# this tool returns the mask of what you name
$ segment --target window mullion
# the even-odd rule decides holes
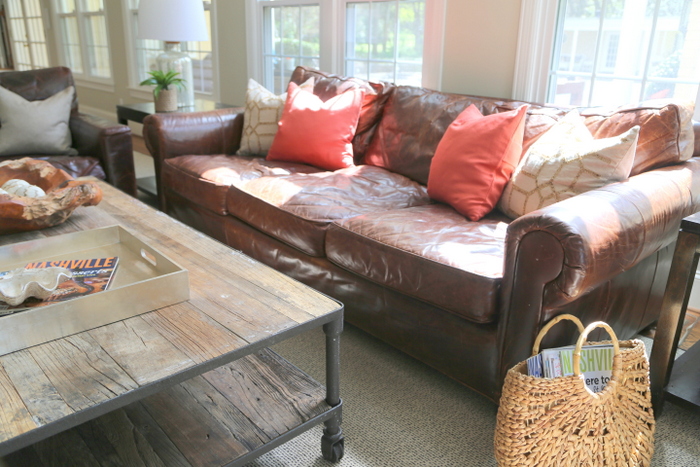
[[[593,62],[593,67],[591,75],[591,82],[587,104],[590,105],[592,101],[594,90],[595,83],[597,75],[599,57],[602,41],[603,35],[603,31],[605,20],[605,12],[608,0],[603,0],[601,5],[599,26],[598,29],[598,34],[595,47]]]
[[[23,17],[23,21],[25,26],[25,34],[26,48],[28,53],[29,59],[30,68],[32,69],[36,68],[36,64],[34,59],[33,50],[31,46],[30,32],[29,25],[26,3],[27,0],[20,0],[19,3],[20,3]]]
[[[89,58],[87,36],[84,20],[84,15],[79,1],[76,1],[75,6],[75,11],[74,15],[76,19],[78,30],[80,53],[83,64],[83,74],[86,76],[91,76],[91,71],[90,70],[91,66]]]
[[[396,7],[395,26],[394,31],[395,29],[394,46],[394,58],[393,56],[394,61],[393,68],[394,82],[396,82],[398,77],[398,59],[399,37],[400,30],[399,21],[399,10],[400,6],[398,0],[396,0]]]
[[[648,75],[649,69],[651,65],[651,60],[652,52],[654,44],[654,39],[656,32],[658,17],[660,9],[660,0],[656,0],[654,15],[652,21],[652,26],[649,39],[649,44],[648,46],[644,69],[642,77],[639,99],[640,103],[644,98],[645,90],[648,79]]]
[[[374,11],[374,4],[370,0],[369,5],[370,3],[369,9],[368,45],[367,72],[368,79],[371,77],[371,62],[373,59],[373,50],[372,43],[374,31],[373,24],[374,19],[373,15]]]

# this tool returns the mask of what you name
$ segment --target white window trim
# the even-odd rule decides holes
[[[210,5],[210,19],[211,29],[210,31],[212,47],[212,73],[213,85],[211,94],[199,93],[195,93],[195,97],[200,97],[204,99],[219,101],[220,97],[220,81],[218,53],[219,49],[218,42],[218,33],[217,20],[218,16],[217,7],[217,2],[214,0],[207,0]]]
[[[131,10],[129,4],[129,0],[121,0],[122,8],[122,16],[124,19],[124,28],[127,63],[128,79],[128,90],[138,90],[142,89],[136,81],[136,61],[134,52],[135,46],[133,38],[134,33],[131,18]],[[151,95],[150,91],[148,94]]]
[[[110,64],[110,78],[97,77],[84,73],[80,73],[72,72],[76,84],[90,88],[110,92],[114,92],[114,67],[109,32],[109,20],[107,15],[106,7],[103,11],[107,32],[107,48],[109,52]],[[54,37],[58,46],[58,56],[60,64],[64,66],[69,66],[65,56],[65,50],[61,35],[61,26],[60,17],[65,16],[73,16],[70,14],[60,14],[56,5],[56,0],[51,2],[51,15],[54,33]],[[89,66],[89,61],[87,58],[87,46],[85,43],[85,34],[84,25],[81,19],[81,15],[96,15],[95,11],[86,13],[75,13],[81,37],[80,40],[81,59],[83,63],[83,69],[86,70]]]
[[[262,13],[264,5],[275,6],[320,5],[321,40],[320,63],[321,71],[344,75],[345,51],[343,42],[339,38],[345,37],[345,12],[346,4],[361,0],[277,0],[266,2],[255,0],[246,0],[246,22],[247,58],[248,76],[259,82],[263,83],[263,49],[262,40],[263,22]],[[446,0],[426,0],[422,74],[422,86],[441,91],[443,62]],[[330,28],[334,23],[336,28]],[[333,30],[339,31],[333,35]]]
[[[423,56],[422,83],[424,87],[440,91],[442,88],[442,75],[444,59],[445,25],[447,0],[426,0],[425,22]]]
[[[546,100],[549,77],[549,69],[552,57],[560,1],[546,0],[522,0],[521,6],[518,45],[516,55],[512,94],[513,99],[544,104]],[[695,105],[694,120],[700,120],[700,105]],[[695,102],[700,104],[700,84]]]
[[[520,20],[512,94],[513,99],[539,103],[543,104],[546,100],[549,70],[553,49],[559,2],[550,0],[522,0],[520,15]]]
[[[124,21],[125,41],[127,56],[128,84],[127,88],[130,96],[138,99],[149,100],[153,98],[153,93],[145,87],[139,85],[138,77],[136,77],[137,69],[135,52],[134,33],[131,18],[131,9],[129,5],[129,0],[121,0]],[[205,93],[195,92],[195,98],[199,99],[219,101],[220,89],[218,49],[218,39],[216,19],[217,17],[217,3],[213,0],[207,0],[210,5],[211,25],[212,59],[213,86],[212,93]]]

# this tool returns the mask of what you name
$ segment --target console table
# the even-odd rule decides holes
[[[140,102],[142,103],[122,104],[116,106],[118,123],[126,125],[131,121],[142,124],[144,119],[149,115],[156,113],[154,102]],[[201,99],[195,99],[194,106],[179,107],[176,111],[169,113],[185,113],[207,111],[226,108],[233,108],[233,105]],[[157,186],[155,176],[138,178],[137,185],[140,190],[153,196],[157,196]]]
[[[650,384],[652,392],[652,399],[655,416],[659,417],[665,399],[696,410],[700,409],[700,341],[674,361],[675,356],[700,255],[700,212],[683,219],[680,228],[658,322],[650,359]]]

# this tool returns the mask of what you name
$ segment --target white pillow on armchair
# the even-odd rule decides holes
[[[75,91],[72,85],[44,100],[28,101],[21,96],[0,86],[0,156],[21,155],[39,155],[43,154],[58,155],[77,155],[77,151],[71,147],[72,141],[69,125],[71,107]]]

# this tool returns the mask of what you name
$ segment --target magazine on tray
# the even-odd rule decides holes
[[[118,263],[118,257],[113,257],[72,260],[50,261],[28,263],[24,269],[30,269],[54,267],[63,267],[71,270],[74,277],[62,283],[58,287],[49,297],[44,300],[29,298],[20,305],[12,306],[0,301],[0,315],[6,315],[31,308],[40,307],[107,290],[112,282]],[[10,271],[0,272],[1,277]]]

